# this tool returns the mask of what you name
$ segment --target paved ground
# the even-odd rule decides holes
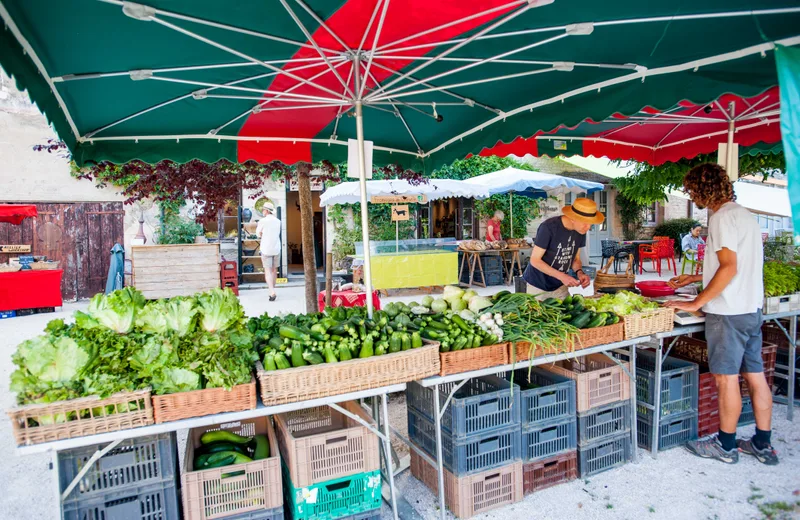
[[[620,519],[734,519],[771,518],[758,509],[773,513],[776,501],[794,507],[800,500],[800,416],[792,424],[785,420],[786,407],[776,405],[773,440],[783,460],[779,466],[770,468],[760,465],[752,459],[743,459],[736,467],[696,459],[679,449],[660,454],[656,461],[640,449],[641,461],[586,480],[581,480],[529,496],[523,502],[486,514],[480,518],[527,519],[531,518]],[[57,518],[58,511],[49,455],[20,457],[14,451],[9,420],[4,415],[0,422],[0,478],[4,492],[0,494],[0,519],[27,520]],[[59,317],[68,318],[76,310],[83,309],[87,302],[66,304],[60,313],[0,320],[0,396],[0,407],[11,407],[15,399],[8,389],[9,376],[13,369],[11,357],[18,343],[41,332],[47,321]],[[303,311],[303,289],[298,287],[280,288],[277,302],[269,302],[265,290],[242,291],[241,298],[248,315]],[[423,518],[434,518],[437,514],[436,498],[406,472],[397,480],[401,494]],[[392,426],[405,433],[404,400],[399,396],[391,401],[391,416],[399,419]],[[406,293],[391,300],[418,300],[421,295]],[[784,518],[800,518],[800,510],[796,510]],[[500,288],[480,289],[479,293],[493,293]],[[751,426],[740,430],[740,434],[751,435]],[[384,518],[390,518],[388,508],[384,507]]]

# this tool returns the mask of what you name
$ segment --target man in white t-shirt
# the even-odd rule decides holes
[[[709,370],[714,376],[718,387],[720,429],[717,435],[707,439],[688,442],[687,449],[696,455],[732,464],[738,462],[739,452],[755,456],[761,462],[771,466],[778,463],[777,455],[771,445],[771,426],[772,396],[763,371],[762,351],[763,251],[760,225],[749,211],[736,203],[732,185],[725,170],[717,164],[705,163],[690,170],[683,181],[684,189],[699,208],[707,207],[714,212],[709,219],[709,230],[702,275],[682,275],[670,280],[670,285],[677,288],[702,280],[704,289],[693,302],[667,302],[678,310],[695,311],[701,309],[706,313],[706,332]],[[740,372],[747,382],[756,418],[756,433],[751,439],[736,439],[736,429],[742,406],[739,381]]]
[[[280,261],[281,245],[281,221],[274,216],[275,209],[272,203],[268,202],[264,204],[262,209],[265,215],[258,223],[256,231],[257,236],[261,240],[260,247],[260,252],[264,269],[266,282],[270,291],[269,300],[274,302],[277,296],[275,292],[275,284],[277,277],[277,269]]]

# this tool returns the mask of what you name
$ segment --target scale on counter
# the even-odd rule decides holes
[[[674,322],[680,325],[691,325],[705,322],[705,314],[701,311],[690,312],[682,310],[676,310],[674,314]],[[677,293],[674,295],[656,298],[651,298],[651,300],[662,304],[668,301],[673,301],[677,300],[686,301],[691,301],[697,296],[689,294],[681,294]]]

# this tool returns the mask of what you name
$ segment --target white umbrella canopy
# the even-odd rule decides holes
[[[374,196],[411,195],[426,195],[429,200],[458,197],[475,198],[485,198],[489,196],[489,189],[483,185],[469,184],[465,181],[442,179],[431,179],[426,183],[415,185],[403,180],[375,180],[366,182],[367,199]],[[320,206],[328,206],[338,204],[349,204],[361,202],[360,182],[345,182],[325,191],[320,198]]]
[[[575,179],[539,172],[509,167],[502,170],[478,176],[463,181],[476,186],[484,186],[488,188],[490,195],[512,192],[516,192],[522,195],[528,195],[524,192],[533,191],[535,196],[539,192],[544,192],[548,195],[560,195],[568,192],[577,193],[591,193],[604,189],[603,184],[595,182]]]

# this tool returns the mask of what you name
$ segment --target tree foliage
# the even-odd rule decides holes
[[[666,200],[667,195],[670,191],[682,188],[684,176],[692,168],[700,164],[717,161],[717,153],[711,154],[701,154],[691,159],[682,159],[676,162],[669,162],[656,166],[645,163],[637,163],[632,173],[628,176],[615,179],[614,183],[618,190],[630,200],[642,204],[646,204]],[[776,154],[769,153],[756,155],[744,155],[739,157],[739,176],[752,175],[761,176],[766,180],[772,173],[785,171],[785,155],[781,152]],[[615,161],[619,164],[623,161]]]
[[[621,220],[623,238],[626,240],[632,240],[637,239],[641,229],[644,218],[644,211],[647,205],[628,198],[625,194],[621,192],[617,195],[616,202]]]

